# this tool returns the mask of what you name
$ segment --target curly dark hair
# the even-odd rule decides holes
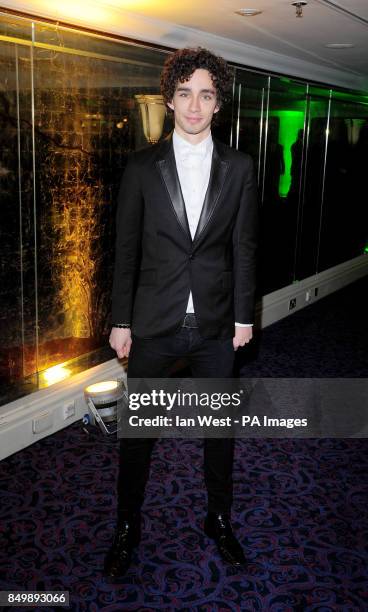
[[[224,59],[215,55],[206,49],[200,47],[196,48],[184,48],[178,50],[168,57],[165,62],[161,76],[161,91],[165,104],[172,101],[178,83],[182,83],[189,80],[193,73],[197,69],[203,69],[208,70],[211,76],[213,84],[216,90],[217,103],[220,108],[226,102],[231,91],[233,79],[233,72]]]

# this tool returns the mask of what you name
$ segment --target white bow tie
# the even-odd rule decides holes
[[[199,165],[205,158],[207,154],[207,150],[203,147],[197,150],[193,149],[189,147],[182,147],[179,152],[179,159],[181,163],[182,163],[184,167],[194,167]]]

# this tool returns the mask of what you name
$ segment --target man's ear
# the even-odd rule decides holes
[[[172,102],[167,102],[167,106],[172,110],[174,110],[174,106]]]
[[[216,106],[214,110],[214,114],[218,112],[220,109],[220,105],[216,105]]]

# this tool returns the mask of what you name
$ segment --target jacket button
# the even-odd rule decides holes
[[[194,254],[192,253],[189,254],[189,258],[190,260],[194,259]]]

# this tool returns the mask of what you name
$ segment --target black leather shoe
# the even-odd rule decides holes
[[[110,577],[119,577],[124,575],[129,568],[133,549],[139,544],[141,536],[140,521],[140,513],[133,514],[127,513],[120,516],[118,522],[112,545],[105,558],[104,565],[104,575]]]
[[[225,514],[208,513],[204,525],[204,530],[207,536],[215,541],[221,556],[226,562],[237,567],[245,563],[245,557],[242,549],[238,541],[233,533],[230,521],[229,516]]]

